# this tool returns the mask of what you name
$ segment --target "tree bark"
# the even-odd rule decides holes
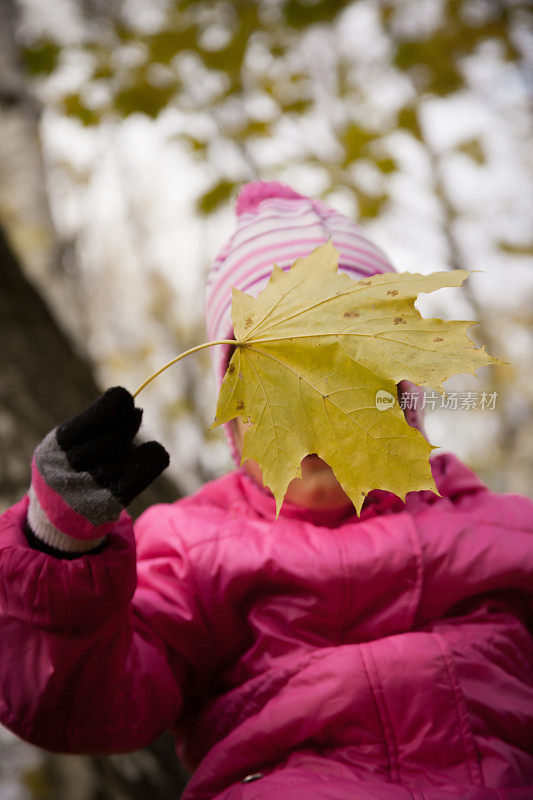
[[[31,453],[45,434],[51,429],[80,411],[96,399],[103,390],[95,382],[91,365],[83,355],[75,350],[67,336],[59,327],[41,296],[24,275],[4,232],[0,226],[0,372],[0,507],[4,509],[23,495],[29,485]],[[141,495],[136,505],[129,508],[135,517],[143,508],[156,502],[168,502],[178,499],[178,490],[166,476],[162,476]]]

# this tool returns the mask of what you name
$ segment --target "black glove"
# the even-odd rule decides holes
[[[158,476],[169,464],[168,452],[156,441],[135,445],[131,442],[141,425],[142,409],[135,407],[132,395],[124,387],[114,387],[109,389],[84,411],[51,431],[36,448],[32,462],[32,480],[29,492],[30,499],[27,535],[32,545],[56,554],[53,550],[79,554],[96,548],[100,549],[105,537],[124,508]]]

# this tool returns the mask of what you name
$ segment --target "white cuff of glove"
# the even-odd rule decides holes
[[[44,543],[50,546],[63,551],[81,553],[91,550],[99,546],[104,540],[106,536],[90,539],[77,539],[66,534],[56,528],[49,520],[42,508],[34,492],[33,486],[30,486],[28,494],[30,500],[27,519],[28,524],[35,536]]]

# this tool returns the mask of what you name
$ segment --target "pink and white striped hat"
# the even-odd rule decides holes
[[[319,245],[331,238],[340,255],[338,269],[356,280],[368,275],[396,271],[384,253],[363,234],[360,228],[344,215],[321,201],[307,198],[283,183],[258,181],[246,184],[241,188],[236,202],[237,225],[236,230],[220,251],[211,268],[207,279],[205,312],[208,340],[234,338],[231,317],[232,286],[256,297],[268,282],[274,263],[287,270],[297,258],[306,256]],[[220,386],[227,367],[230,345],[220,345],[210,348],[217,386]],[[423,433],[420,409],[405,411],[407,421]],[[239,465],[240,457],[234,443],[231,423],[226,423],[225,428],[234,460]],[[422,392],[408,381],[402,381],[400,387],[403,392]]]

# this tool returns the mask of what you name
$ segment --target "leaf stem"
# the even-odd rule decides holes
[[[212,341],[198,345],[185,351],[167,363],[144,381],[138,389],[134,392],[133,397],[134,398],[140,393],[142,389],[156,377],[169,367],[171,366],[181,359],[195,352],[208,347],[220,344],[238,344],[237,340],[222,339],[224,340],[218,340]]]

